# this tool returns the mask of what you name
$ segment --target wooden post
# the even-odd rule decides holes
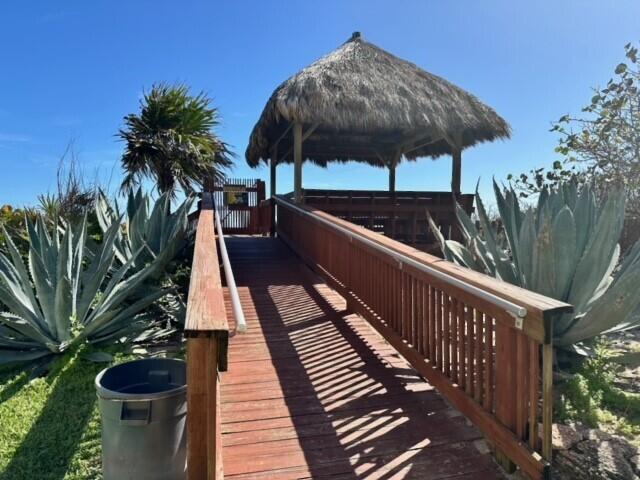
[[[395,172],[396,174],[396,166],[395,164],[393,165],[389,165],[389,192],[395,193],[395,189],[396,177]]]
[[[208,466],[208,422],[202,420],[208,418],[207,383],[206,379],[208,370],[208,348],[209,339],[205,337],[192,337],[187,339],[187,400],[189,412],[187,416],[187,450],[188,480],[195,480],[207,478]]]
[[[553,345],[550,339],[542,345],[542,395],[543,399],[542,410],[542,457],[546,460],[551,463],[552,459],[552,435],[553,413]]]
[[[216,336],[211,336],[208,338],[206,372],[207,412],[207,442],[208,450],[207,452],[208,478],[217,480],[223,478],[222,455],[221,421],[219,411],[220,406],[218,372],[218,344]]]
[[[272,150],[270,161],[270,198],[274,198],[276,194],[276,178],[277,156],[277,145],[275,145]]]
[[[402,150],[403,149],[399,148],[396,153],[395,153],[390,157],[388,162],[389,174],[389,193],[395,193],[396,181],[396,168],[400,161],[402,154]]]
[[[295,122],[293,127],[294,143],[294,201],[299,204],[303,202],[302,193],[302,124],[298,122]]]
[[[462,149],[458,146],[454,146],[456,147],[452,147],[452,174],[451,187],[452,191],[457,197],[461,192],[461,158]]]
[[[222,448],[219,409],[220,405],[219,394],[218,369],[218,338],[216,334],[187,337],[187,397],[189,412],[187,416],[187,471],[189,480],[214,479],[221,479],[223,471],[221,454]]]
[[[270,162],[270,189],[271,207],[270,212],[271,220],[270,235],[273,236],[275,235],[276,217],[276,207],[274,199],[276,195],[276,180],[277,178],[276,173],[278,154],[277,144],[273,146]]]

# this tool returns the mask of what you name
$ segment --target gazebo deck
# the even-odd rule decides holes
[[[346,301],[310,272],[280,240],[272,238],[238,237],[226,240],[248,328],[246,334],[233,336],[229,342],[229,370],[221,375],[221,418],[224,473],[227,478],[256,478],[289,479],[332,477],[336,479],[357,478],[379,479],[404,478],[438,479],[445,478],[495,479],[502,477],[478,431],[455,410],[359,316],[346,311]]]

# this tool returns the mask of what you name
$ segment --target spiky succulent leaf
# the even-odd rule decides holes
[[[436,234],[446,259],[574,305],[574,312],[561,314],[554,322],[554,333],[557,344],[567,348],[575,348],[575,344],[607,331],[627,329],[640,324],[640,296],[636,293],[640,280],[640,240],[628,254],[618,268],[619,252],[618,242],[624,218],[624,191],[612,191],[604,203],[600,205],[590,184],[579,186],[572,180],[552,190],[545,187],[538,197],[537,207],[528,209],[524,214],[512,189],[502,191],[494,181],[494,190],[507,244],[502,245],[487,215],[482,201],[476,191],[476,200],[481,228],[479,233],[466,214],[456,207],[456,213],[467,245],[453,243]]]

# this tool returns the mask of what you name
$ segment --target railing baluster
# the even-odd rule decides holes
[[[436,314],[435,315],[436,308],[435,297],[436,293],[434,287],[430,285],[428,288],[429,292],[429,317],[428,315],[429,323],[429,357],[432,365],[436,363],[436,336],[435,332]]]
[[[436,343],[437,355],[437,366],[438,370],[442,371],[443,365],[443,343],[443,325],[442,302],[442,291],[436,290],[435,302],[436,322],[436,335],[437,339]]]
[[[483,371],[484,371],[482,363],[483,359],[482,352],[483,354],[483,338],[484,314],[476,309],[475,312],[475,344],[474,351],[475,373],[476,374],[474,396],[475,401],[481,404],[482,400],[483,380]]]
[[[529,422],[528,426],[529,430],[529,446],[534,450],[538,448],[538,403],[540,396],[539,386],[540,382],[539,355],[539,345],[532,340],[529,340],[529,365],[530,369],[529,390]]]
[[[493,412],[494,372],[494,333],[493,324],[494,320],[490,316],[486,316],[485,327],[484,363],[484,372],[485,390],[483,405],[484,409],[489,412]]]
[[[443,319],[443,370],[444,374],[450,377],[450,332],[449,297],[444,291],[442,297]]]
[[[466,386],[467,367],[466,358],[466,332],[465,309],[464,303],[461,300],[458,304],[457,318],[458,316],[458,330],[459,370],[459,374],[458,383],[463,390]]]

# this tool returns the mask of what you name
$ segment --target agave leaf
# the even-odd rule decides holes
[[[533,210],[529,209],[526,213],[518,238],[518,249],[521,254],[519,258],[519,266],[520,286],[527,288],[531,288],[533,269],[533,260],[532,253],[534,249],[534,244],[536,239],[535,216]]]
[[[107,197],[103,191],[99,189],[96,201],[96,206],[95,211],[98,222],[103,231],[107,231],[112,224],[119,221],[120,215],[112,207]]]
[[[555,283],[553,290],[555,297],[562,300],[566,299],[574,277],[576,258],[575,246],[576,242],[576,227],[574,218],[569,206],[564,206],[558,213],[554,221],[552,229],[552,239],[554,259]]]
[[[64,342],[71,340],[71,318],[73,314],[73,309],[72,290],[71,283],[67,277],[63,276],[57,283],[55,299],[55,311],[54,309],[57,330],[58,334],[58,339]]]
[[[621,265],[617,273],[619,278],[631,269],[640,267],[640,240],[638,240],[631,249],[627,252]]]
[[[450,240],[446,240],[445,247],[447,251],[449,256],[453,258],[455,263],[477,271],[481,271],[481,266],[477,264],[474,258],[472,253],[463,245],[456,241]]]
[[[600,214],[584,252],[577,265],[574,276],[581,281],[574,282],[567,300],[574,305],[576,313],[583,312],[593,293],[600,284],[608,269],[611,257],[614,253],[622,229],[624,218],[624,201],[623,192],[610,194]]]
[[[458,220],[459,227],[462,232],[464,237],[466,241],[470,241],[471,239],[479,236],[479,233],[474,223],[464,209],[460,206],[458,202],[455,202],[455,206],[456,216]]]
[[[494,178],[493,185],[496,200],[509,247],[511,251],[515,265],[519,265],[518,253],[519,219],[520,212],[518,207],[516,207],[517,202],[509,201],[510,199],[504,197],[500,188]]]
[[[502,251],[497,241],[492,227],[481,199],[478,193],[476,193],[478,212],[485,240],[484,245],[491,256],[495,265],[495,269],[497,277],[509,283],[516,283],[516,278],[511,263],[504,251]]]
[[[486,248],[485,243],[479,237],[475,237],[477,238],[472,239],[470,247],[471,252],[472,252],[477,260],[478,265],[482,265],[483,269],[481,271],[494,277],[496,277],[496,267],[492,257],[488,252]]]
[[[94,352],[89,352],[83,355],[82,357],[87,360],[92,362],[101,363],[111,363],[114,359],[113,355],[106,352],[98,351],[92,351]]]
[[[579,227],[576,232],[576,251],[580,257],[582,256],[588,240],[591,236],[592,230],[595,224],[596,218],[596,212],[595,197],[587,185],[582,191],[576,201],[574,213],[576,224]]]
[[[115,254],[114,247],[115,242],[119,235],[119,221],[112,224],[104,235],[103,242],[94,258],[91,262],[86,274],[82,276],[82,292],[79,297],[78,303],[76,309],[76,314],[78,322],[82,324],[86,323],[90,307],[96,296],[104,280],[107,273],[112,265]]]
[[[551,296],[554,294],[554,289],[556,284],[554,262],[556,257],[552,240],[552,225],[549,219],[545,223],[541,224],[536,240],[533,251],[533,267],[531,289],[544,295]]]
[[[439,228],[431,216],[428,210],[426,212],[427,219],[430,229],[432,233],[436,239],[441,249],[443,255],[446,260],[454,262],[453,258],[448,257],[448,252],[446,248],[445,239],[441,232]]]
[[[51,279],[56,277],[57,258],[58,249],[57,244],[49,234],[48,230],[41,215],[36,216],[37,231],[40,238],[40,249],[38,252],[41,259],[48,275]],[[54,236],[57,240],[57,232],[54,232]]]
[[[169,195],[165,193],[156,201],[147,222],[147,226],[145,236],[152,250],[157,253],[166,247],[166,233],[167,224],[173,220],[172,216],[169,215],[170,199]]]
[[[38,303],[31,287],[31,283],[27,269],[22,259],[22,257],[14,243],[13,240],[4,227],[0,222],[0,227],[4,238],[6,247],[13,263],[12,264],[0,253],[1,257],[6,260],[6,264],[11,265],[16,272],[23,291],[27,296],[32,309],[37,317],[43,317]]]
[[[37,297],[41,306],[43,317],[48,329],[54,338],[58,338],[58,334],[56,322],[54,317],[55,299],[55,277],[51,277],[39,253],[32,248],[29,252],[29,263],[32,277]]]
[[[611,257],[609,265],[604,274],[601,282],[598,286],[594,291],[588,302],[585,307],[585,310],[589,309],[593,302],[597,300],[602,294],[609,289],[612,284],[614,280],[612,275],[614,270],[618,264],[620,253],[620,249],[619,245],[616,245],[616,249]],[[621,278],[620,273],[617,278]]]
[[[155,261],[127,278],[123,279],[124,275],[129,269],[131,264],[124,264],[111,280],[112,283],[114,279],[119,278],[119,280],[112,286],[107,287],[100,305],[94,311],[91,315],[87,323],[91,323],[103,313],[113,308],[135,293],[137,288],[150,276],[154,274],[157,270],[159,263]],[[130,262],[136,258],[133,256]]]
[[[147,206],[147,201],[142,201],[133,216],[129,217],[128,228],[127,234],[132,247],[132,251],[139,251],[146,246],[145,233],[145,226],[148,215]]]
[[[70,273],[72,297],[72,315],[77,317],[77,310],[78,296],[80,292],[83,266],[84,262],[87,231],[87,214],[85,213],[77,233],[74,237],[76,240],[72,250],[72,270]]]
[[[57,351],[57,347],[56,342],[45,334],[34,324],[17,315],[7,312],[0,312],[0,323],[4,324],[28,338],[47,346],[51,351]],[[11,304],[7,304],[8,308],[12,308]],[[0,297],[0,298],[4,303],[4,298]],[[2,292],[2,288],[0,286],[0,293]]]
[[[21,351],[17,350],[8,350],[0,349],[0,365],[4,365],[14,363],[20,363],[32,361],[52,354],[50,350],[43,349],[25,350]]]
[[[165,290],[157,290],[145,296],[123,309],[118,311],[116,315],[110,316],[105,315],[95,316],[93,320],[87,325],[81,334],[84,337],[91,338],[95,335],[100,335],[104,330],[108,330],[112,325],[118,324],[118,322],[132,318],[143,309],[147,307],[167,293]]]
[[[595,302],[589,310],[577,321],[557,340],[559,345],[566,345],[576,343],[593,337],[603,332],[608,331],[620,323],[622,319],[627,319],[640,304],[640,295],[638,295],[638,285],[640,285],[640,269],[636,269],[617,282]]]

